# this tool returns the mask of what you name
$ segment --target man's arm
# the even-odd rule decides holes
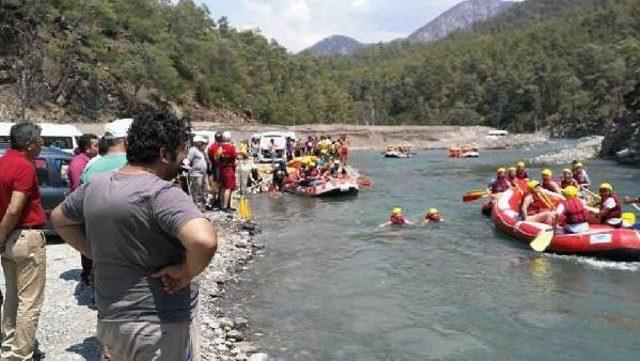
[[[214,255],[217,249],[217,234],[214,226],[206,218],[196,218],[186,223],[180,230],[177,236],[186,250],[186,259],[183,264],[170,266],[163,269],[153,274],[153,276],[162,280],[166,292],[173,294],[179,291],[188,285],[190,281],[203,271],[207,267]]]
[[[62,205],[58,205],[53,211],[51,215],[51,219],[55,229],[59,236],[68,244],[73,248],[77,250],[88,258],[92,258],[92,254],[86,239],[86,235],[84,225],[84,223],[75,221],[65,216],[61,209]]]
[[[0,252],[4,252],[6,244],[6,240],[13,231],[19,220],[22,214],[28,198],[27,194],[17,191],[13,191],[11,197],[7,210],[0,223]]]

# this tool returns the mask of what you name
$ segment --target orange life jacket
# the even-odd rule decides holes
[[[550,208],[540,195],[537,193],[529,193],[533,196],[533,201],[529,206],[527,210],[527,214],[529,215],[533,215],[543,212],[541,211],[546,211],[550,210]]]
[[[578,224],[587,222],[588,216],[587,211],[582,202],[578,198],[574,198],[569,200],[563,201],[564,209],[564,215],[566,218],[566,224]]]
[[[393,216],[393,214],[390,218],[391,223],[394,225],[404,225],[406,222],[406,218],[405,220],[404,216]]]

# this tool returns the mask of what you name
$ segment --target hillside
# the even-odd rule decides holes
[[[500,13],[514,5],[514,2],[495,0],[467,0],[458,4],[439,16],[435,19],[408,36],[406,40],[413,43],[424,43],[442,39],[454,31],[461,29],[467,29],[477,22],[486,20]]]
[[[341,35],[333,35],[316,43],[312,46],[302,51],[302,53],[306,53],[318,55],[348,55],[354,53],[367,46],[350,37]]]

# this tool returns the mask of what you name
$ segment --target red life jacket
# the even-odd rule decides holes
[[[510,188],[509,183],[505,177],[502,178],[496,178],[492,184],[491,187],[491,191],[493,194],[497,193],[501,193],[506,191]]]
[[[406,222],[405,218],[402,216],[393,216],[393,214],[390,218],[391,223],[394,225],[404,225]]]
[[[546,204],[537,193],[530,193],[533,198],[533,201],[529,206],[527,210],[527,214],[530,215],[534,215],[539,213],[543,211],[549,210],[549,208]]]
[[[563,201],[564,209],[564,215],[566,218],[566,224],[578,224],[587,222],[588,216],[587,211],[581,201],[577,198],[573,198],[569,200]]]
[[[426,215],[425,219],[434,222],[440,222],[441,220],[440,216],[428,215]]]
[[[566,189],[565,188],[574,184],[573,180],[575,179],[568,179],[568,180],[563,178],[560,185],[562,189]]]
[[[541,187],[548,190],[552,192],[556,192],[556,188],[557,184],[556,182],[550,179],[548,180],[543,180]]]
[[[519,179],[526,179],[528,178],[528,174],[526,170],[525,171],[517,170],[516,173],[516,177]]]
[[[615,194],[611,194],[613,195],[602,197],[602,199],[600,205],[600,210],[604,210],[604,204],[607,199],[612,198],[615,200],[616,206],[612,209],[610,209],[606,216],[602,216],[601,222],[604,223],[609,219],[614,218],[621,218],[622,214],[622,212],[620,204],[621,204],[619,199],[617,195]]]
[[[573,173],[573,179],[575,179],[579,185],[587,184],[587,183],[584,179],[582,172],[578,173]]]

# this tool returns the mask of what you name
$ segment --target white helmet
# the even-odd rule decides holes
[[[228,131],[224,131],[222,134],[223,141],[230,141],[231,139],[231,133]]]
[[[194,143],[198,142],[207,143],[207,139],[201,135],[195,135],[192,142]]]

